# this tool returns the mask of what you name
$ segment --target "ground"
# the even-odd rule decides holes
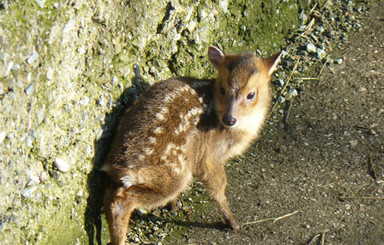
[[[384,5],[381,1],[376,7],[371,9],[368,17],[362,17],[362,31],[352,34],[349,40],[339,52],[343,57],[343,63],[325,67],[319,80],[313,80],[300,91],[298,97],[293,100],[290,107],[285,109],[285,116],[276,122],[270,122],[259,139],[245,155],[234,161],[227,167],[229,181],[227,195],[234,214],[238,221],[243,224],[240,230],[233,231],[220,226],[221,218],[214,209],[202,210],[196,221],[177,225],[189,228],[182,237],[175,238],[171,243],[207,244],[384,244],[384,80]],[[244,223],[283,216],[292,213],[294,214],[275,221],[271,220],[253,224]]]

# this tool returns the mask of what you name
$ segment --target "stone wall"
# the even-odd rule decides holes
[[[303,0],[258,0],[254,1],[204,0],[194,1],[160,0],[156,1],[36,0],[14,1],[0,0],[0,184],[0,241],[4,244],[66,244],[85,243],[89,236],[95,237],[94,227],[99,221],[95,216],[100,210],[102,177],[95,169],[105,155],[116,123],[122,110],[131,104],[148,85],[171,76],[214,77],[214,71],[207,58],[208,45],[217,45],[229,51],[254,51],[263,57],[284,48],[284,36],[300,24],[299,14],[307,2]]]

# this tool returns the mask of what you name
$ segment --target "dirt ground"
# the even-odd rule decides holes
[[[242,226],[238,232],[220,227],[221,218],[213,209],[203,212],[196,222],[183,226],[189,226],[188,231],[179,239],[171,242],[177,244],[350,244],[384,244],[384,67],[384,4],[380,3],[376,8],[372,8],[369,17],[362,19],[362,32],[353,34],[341,52],[344,59],[343,64],[326,67],[319,80],[311,82],[300,92],[300,96],[293,101],[286,122],[281,121],[266,127],[262,136],[246,154],[228,166],[229,181],[227,194],[233,213]],[[275,221],[270,220],[254,224],[243,224],[248,222],[279,217],[294,212],[294,214]],[[372,196],[377,199],[367,199]]]

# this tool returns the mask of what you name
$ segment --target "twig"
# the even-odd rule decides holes
[[[279,220],[296,214],[300,211],[297,210],[293,212],[282,216],[276,218],[272,223],[274,223]]]
[[[297,80],[318,80],[319,78],[305,77],[301,77],[303,78],[297,78]]]
[[[313,17],[303,33],[300,34],[300,37],[302,37],[311,29],[315,22],[315,20]]]
[[[329,61],[329,57],[328,56],[320,71],[317,77],[319,79],[326,65]]]
[[[288,122],[288,118],[290,114],[290,112],[292,105],[292,101],[290,101],[285,115],[284,121],[287,125]]]
[[[360,196],[354,197],[341,196],[340,199],[358,199],[373,200],[384,200],[384,197],[372,197],[366,196],[364,197],[365,196],[358,197]]]
[[[311,245],[315,244],[315,243],[320,236],[322,234],[318,233],[320,234],[316,234],[307,245]]]
[[[372,127],[362,126],[357,125],[353,127],[356,127],[354,128],[367,130],[372,130]]]
[[[266,218],[268,219],[257,220],[259,221],[254,221],[243,223],[243,225],[247,225],[260,223],[269,221],[273,221],[275,219],[273,218]]]
[[[304,37],[307,32],[311,29],[314,24],[315,20],[313,17],[307,26],[304,32],[300,34],[300,37]],[[308,15],[311,15],[317,6],[317,2],[311,9]]]
[[[243,225],[247,225],[260,223],[270,221],[274,221],[271,223],[275,223],[275,222],[284,218],[286,218],[293,215],[297,214],[300,211],[295,211],[291,213],[288,213],[288,214],[278,217],[274,218],[270,218],[254,221],[243,223]]]
[[[374,180],[377,180],[376,171],[376,166],[374,162],[373,161],[371,156],[369,156],[368,159],[368,171],[371,176]]]
[[[323,245],[325,244],[325,236],[326,232],[330,231],[327,229],[328,230],[324,230],[321,235],[323,236],[321,236],[321,240],[320,244]]]
[[[320,245],[324,245],[325,243],[325,235],[328,231],[329,233],[329,229],[327,229],[323,231],[322,232],[315,235],[307,245],[311,245],[315,244],[315,243],[321,235]]]
[[[329,3],[327,0],[321,8],[322,11]]]
[[[300,60],[299,58],[296,62],[294,67],[286,83],[285,82],[285,86],[282,89],[280,93],[280,96],[283,95],[283,94],[285,91],[293,76],[293,75],[297,68],[300,61]],[[277,105],[278,101],[276,101],[269,115],[271,115],[275,109]]]
[[[309,13],[309,15],[313,13],[314,9],[317,7],[318,3],[315,3],[315,4],[311,9]]]

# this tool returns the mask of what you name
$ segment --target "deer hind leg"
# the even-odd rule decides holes
[[[171,210],[175,212],[179,210],[179,208],[177,204],[178,200],[178,197],[176,197],[167,204],[167,209]]]
[[[111,245],[124,245],[127,232],[128,228],[129,221],[131,214],[134,209],[134,200],[130,200],[128,195],[126,195],[124,187],[112,186],[115,184],[111,184],[106,190],[105,199],[105,211],[110,233]]]
[[[176,207],[177,196],[183,188],[192,177],[190,176],[185,176],[182,178],[175,178],[169,169],[162,167],[151,167],[146,169],[141,169],[140,175],[148,177],[145,183],[136,183],[126,188],[125,186],[112,183],[107,187],[105,197],[105,206],[106,216],[109,227],[111,238],[111,242],[113,245],[118,244],[118,245],[123,244],[126,236],[130,216],[133,210],[138,207],[143,207],[154,208],[165,205],[172,200]]]
[[[225,171],[224,166],[217,164],[208,173],[204,173],[204,178],[201,179],[208,192],[210,196],[217,204],[220,210],[223,215],[226,222],[232,229],[236,230],[240,228],[240,227],[235,220],[231,211],[229,207],[227,199],[225,193],[227,183],[227,179]]]

